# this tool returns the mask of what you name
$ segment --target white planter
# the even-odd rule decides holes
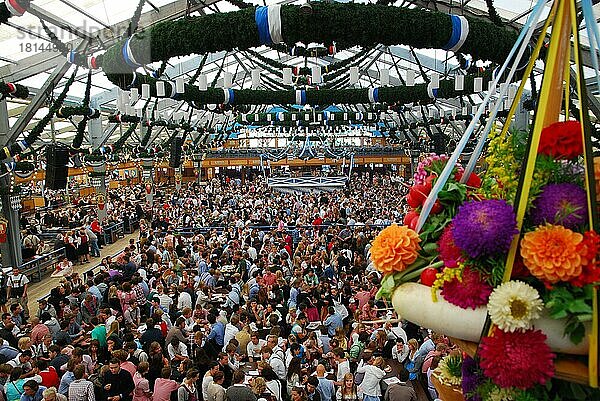
[[[433,302],[431,295],[431,288],[417,283],[406,283],[399,286],[394,292],[392,299],[393,306],[401,318],[408,320],[421,326],[446,335],[467,341],[478,342],[485,322],[487,310],[484,306],[474,309],[463,309],[444,300],[438,290],[438,302]],[[584,355],[588,354],[588,339],[586,335],[580,344],[573,344],[568,337],[563,336],[565,321],[564,319],[557,320],[546,317],[542,317],[534,322],[534,328],[542,330],[548,338],[547,342],[553,351],[568,354]],[[585,330],[590,331],[589,323]]]

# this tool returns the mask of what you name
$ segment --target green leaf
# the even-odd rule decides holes
[[[570,331],[566,334],[568,334],[571,341],[575,344],[580,344],[583,339],[585,335],[585,327],[583,324],[578,322],[579,323],[575,324],[573,328],[568,330]],[[565,333],[567,330],[568,325],[565,329]]]
[[[593,316],[592,314],[580,314],[582,315],[577,315],[577,319],[579,322],[583,322],[590,321],[592,320]]]
[[[576,299],[568,304],[568,310],[573,313],[592,313],[592,307],[586,303],[584,299]]]
[[[426,243],[422,248],[425,253],[429,255],[433,254],[437,249],[438,248],[437,243],[433,242],[428,242],[430,243]]]
[[[386,274],[388,275],[385,275],[381,282],[381,289],[383,289],[387,291],[390,291],[394,289],[396,285],[395,284],[394,275],[390,274]]]
[[[564,318],[568,316],[567,311],[563,309],[558,309],[558,310],[550,312],[550,317],[553,319],[560,319]]]

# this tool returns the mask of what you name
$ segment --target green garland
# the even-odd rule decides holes
[[[404,8],[373,4],[312,3],[313,12],[309,15],[302,12],[299,6],[285,5],[281,7],[281,20],[283,37],[287,43],[306,42],[329,43],[335,41],[341,49],[356,45],[368,47],[378,44],[389,45],[405,44],[418,48],[442,48],[448,41],[451,35],[451,15],[425,10]],[[242,50],[261,45],[255,21],[255,9],[248,8],[233,12],[212,14],[158,23],[147,30],[138,33],[130,40],[130,48],[138,63],[146,64],[179,56],[236,49]],[[482,59],[500,63],[505,60],[517,37],[517,33],[479,19],[467,17],[469,21],[469,34],[460,51],[472,55],[474,59]],[[124,88],[131,82],[131,68],[124,62],[122,48],[125,43],[124,39],[107,50],[97,61],[112,82]]]
[[[10,83],[10,85],[0,80],[0,99],[5,98],[3,97],[9,96],[14,98],[27,99],[29,96],[29,91],[27,87],[23,85],[19,84]],[[14,88],[14,92],[11,92],[11,84]]]
[[[89,113],[84,115],[80,122],[77,125],[76,134],[73,140],[72,144],[73,148],[78,149],[80,148],[83,142],[85,128],[90,117]],[[83,101],[83,107],[89,109],[90,95],[91,88],[92,70],[88,70],[88,76]]]
[[[373,48],[366,48],[348,58],[322,67],[324,73],[322,77],[325,82],[332,79],[340,73],[345,71],[339,71],[337,75],[332,74],[337,71],[360,62],[365,58],[372,49]],[[297,68],[291,65],[287,65],[276,60],[268,58],[257,52],[251,49],[247,49],[246,52],[247,53],[258,59],[263,63],[268,65],[276,69],[275,75],[282,77],[282,72],[283,68],[291,68],[296,76],[305,75],[309,75],[312,73],[312,69],[308,67],[301,67]]]
[[[95,119],[100,117],[101,112],[97,109],[92,109],[88,107],[82,106],[64,106],[57,111],[56,116],[60,118],[68,118],[74,116],[88,116],[89,119]]]
[[[368,87],[358,89],[332,89],[306,90],[306,104],[315,105],[346,104],[370,104]],[[283,104],[296,104],[296,92],[292,90],[279,90],[271,91],[244,89],[240,90],[233,90],[235,105]],[[435,100],[428,95],[427,84],[417,84],[413,86],[395,86],[379,88],[379,102],[404,104],[414,102],[424,104],[430,104]],[[195,106],[205,104],[222,104],[226,101],[223,89],[209,89],[202,91],[196,86],[186,85],[184,94],[176,94],[175,99],[186,101]],[[440,80],[440,86],[437,91],[437,98],[445,99],[474,93],[474,79],[479,77],[483,79],[483,88],[487,87],[487,83],[491,80],[491,72],[487,71],[481,74],[466,75],[464,81],[464,90],[456,92],[453,80]],[[141,90],[141,84],[150,84],[150,96],[156,97],[156,84],[157,80],[147,75],[136,73],[135,86]],[[173,88],[169,82],[165,82],[166,93],[170,93]],[[121,85],[129,85],[132,81],[128,75],[126,82],[120,82]],[[117,76],[124,79],[124,76]]]
[[[27,137],[23,141],[19,141],[10,145],[7,152],[13,157],[19,155],[34,144],[60,107],[61,107],[67,95],[67,93],[74,81],[78,68],[77,66],[66,83],[62,91],[50,107],[46,115],[32,128]],[[7,153],[5,150],[3,154]]]
[[[324,125],[334,125],[340,123],[346,124],[351,123],[373,123],[379,120],[379,115],[376,113],[368,112],[364,113],[348,112],[282,112],[278,113],[264,113],[237,115],[236,122],[240,124],[257,125],[281,125],[277,123],[293,123],[298,125],[320,123]]]
[[[123,134],[113,145],[113,152],[120,150],[138,126],[138,122],[133,122]]]

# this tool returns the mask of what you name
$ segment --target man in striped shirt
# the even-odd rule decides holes
[[[92,382],[85,379],[84,377],[85,371],[85,367],[83,364],[79,364],[74,368],[73,372],[75,379],[70,385],[68,391],[68,397],[69,401],[95,401],[94,388]]]

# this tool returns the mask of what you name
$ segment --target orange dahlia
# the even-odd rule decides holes
[[[420,238],[416,232],[405,226],[399,226],[394,224],[382,230],[374,240],[370,249],[371,257],[376,268],[384,274],[405,270],[407,266],[414,262],[418,255]]]
[[[583,235],[572,231],[562,226],[548,224],[543,226],[539,226],[535,231],[525,234],[521,241],[521,253],[524,263],[533,276],[551,283],[555,283],[559,281],[567,281],[581,274],[582,270],[582,265],[586,262],[579,252],[579,245],[583,240]]]

